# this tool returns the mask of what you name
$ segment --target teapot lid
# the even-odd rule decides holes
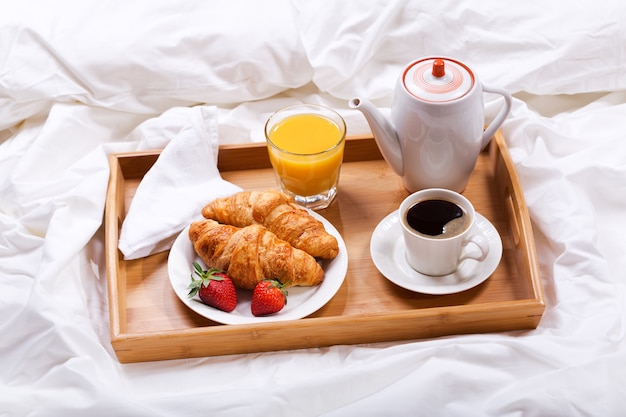
[[[420,99],[432,102],[443,102],[452,101],[460,98],[467,94],[473,87],[475,83],[475,78],[473,72],[465,65],[455,60],[447,58],[426,58],[412,63],[405,71],[403,77],[403,83],[405,87],[411,94]]]

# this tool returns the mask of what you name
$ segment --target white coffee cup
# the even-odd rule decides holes
[[[407,263],[415,270],[425,275],[438,276],[448,275],[456,271],[465,260],[470,259],[481,261],[485,259],[489,251],[489,242],[479,228],[475,226],[476,212],[470,201],[459,193],[447,189],[435,188],[430,188],[413,193],[403,200],[398,211],[403,232]],[[444,233],[437,233],[439,229],[452,213],[459,217],[447,225]],[[411,209],[411,219],[407,218]],[[455,223],[457,231],[453,231]]]

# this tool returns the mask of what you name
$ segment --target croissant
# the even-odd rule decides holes
[[[245,191],[237,193],[229,197],[215,199],[202,209],[202,215],[206,218],[216,220],[221,223],[242,227],[257,223],[261,224],[281,239],[286,241],[294,247],[302,250],[313,256],[328,259],[332,259],[337,256],[339,248],[335,237],[326,232],[323,224],[312,216],[304,209],[296,205],[292,198],[283,192],[276,190],[267,190],[265,191]]]
[[[261,225],[256,224],[242,228],[221,224],[213,220],[207,219],[194,222],[189,227],[189,237],[197,253],[207,266],[226,271],[236,286],[245,289],[254,289],[257,283],[267,278],[276,278],[288,286],[314,286],[320,284],[324,277],[324,271],[312,256],[301,250],[294,248],[288,243],[278,238]]]

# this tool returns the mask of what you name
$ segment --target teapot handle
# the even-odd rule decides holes
[[[509,113],[512,105],[512,98],[511,94],[507,91],[502,89],[496,88],[487,87],[483,85],[483,91],[486,92],[498,94],[504,96],[505,104],[499,112],[490,125],[484,130],[482,138],[482,149],[484,149],[490,141]]]

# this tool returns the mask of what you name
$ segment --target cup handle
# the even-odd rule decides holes
[[[485,92],[498,94],[504,96],[505,104],[499,112],[492,122],[483,133],[482,140],[482,145],[481,149],[484,149],[490,141],[499,127],[501,126],[504,120],[510,111],[512,104],[512,98],[511,94],[507,91],[499,88],[487,87],[483,85],[483,91]]]
[[[483,261],[487,256],[489,252],[489,243],[485,236],[481,232],[473,235],[468,239],[464,243],[464,249],[462,255],[459,259],[459,263],[466,259],[473,259],[479,261]],[[480,250],[474,251],[468,250],[468,245],[473,244]]]

